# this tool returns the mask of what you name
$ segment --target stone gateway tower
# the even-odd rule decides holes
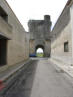
[[[36,50],[39,48],[42,48],[44,52],[44,57],[49,57],[51,52],[51,39],[50,39],[51,25],[50,16],[49,15],[45,15],[44,18],[44,20],[29,20],[28,24],[30,36],[29,45],[30,45],[29,48],[29,53],[32,54],[36,54]]]

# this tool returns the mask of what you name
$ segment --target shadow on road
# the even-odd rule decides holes
[[[17,80],[14,84],[7,92],[3,97],[30,97],[33,84],[36,70],[37,66],[37,62],[39,62],[37,60],[33,60],[25,71],[23,70],[22,74],[20,74],[19,78]]]

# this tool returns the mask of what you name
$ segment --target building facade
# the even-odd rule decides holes
[[[73,0],[69,0],[66,5],[60,16],[55,25],[51,33],[51,56],[52,58],[57,60],[66,64],[70,64],[69,65],[73,64]]]
[[[27,46],[25,42],[26,42],[26,39],[25,30],[19,21],[10,7],[6,1],[7,0],[0,0],[0,64],[1,66],[8,65],[12,65],[28,59],[28,56],[26,56],[26,52],[28,52],[26,50]]]

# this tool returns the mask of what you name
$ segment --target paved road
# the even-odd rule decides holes
[[[9,90],[5,95],[4,97],[73,97],[73,79],[69,77],[66,73],[55,65],[51,63],[51,62],[46,59],[34,60],[33,58],[34,62],[33,60],[31,65],[30,65],[26,71],[27,72],[23,72],[19,79],[15,83],[11,89],[9,89]],[[24,79],[24,75],[26,74],[26,79]]]

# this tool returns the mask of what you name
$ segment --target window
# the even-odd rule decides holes
[[[7,14],[1,6],[0,7],[0,15],[7,23],[8,19],[8,15]]]
[[[69,49],[68,44],[69,46],[68,42],[65,42],[64,45],[64,52],[69,52]]]

